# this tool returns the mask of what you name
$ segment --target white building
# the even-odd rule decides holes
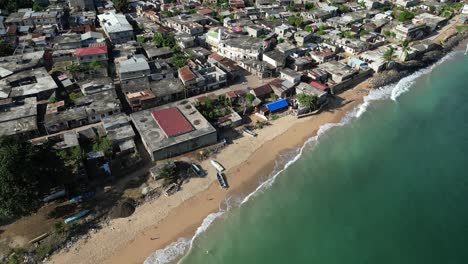
[[[134,40],[134,34],[132,26],[130,25],[125,16],[125,15],[112,12],[107,12],[98,16],[98,19],[105,33],[110,40],[114,43],[124,43],[128,41]]]

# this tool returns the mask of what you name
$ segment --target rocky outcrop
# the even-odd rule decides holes
[[[384,86],[396,82],[405,77],[422,68],[426,67],[439,60],[446,54],[454,48],[464,39],[468,37],[468,33],[464,32],[456,35],[451,38],[447,40],[442,49],[432,50],[425,53],[420,56],[418,60],[414,60],[402,63],[397,63],[389,70],[384,71],[380,73],[375,74],[372,78],[369,79],[369,84],[370,88],[376,88]]]

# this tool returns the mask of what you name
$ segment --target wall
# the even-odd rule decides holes
[[[200,137],[187,141],[159,150],[155,151],[150,155],[153,161],[169,158],[175,156],[203,147],[217,143],[217,132],[213,131],[212,133],[204,135]]]
[[[338,94],[347,90],[353,87],[367,79],[373,74],[373,70],[369,70],[364,72],[363,72],[356,75],[352,78],[342,82],[330,87],[332,94]]]

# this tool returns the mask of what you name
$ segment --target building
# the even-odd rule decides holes
[[[20,137],[25,139],[29,139],[39,135],[39,131],[37,125],[37,102],[35,97],[25,98],[25,99],[21,101],[14,101],[10,98],[6,99],[0,99],[0,137],[5,136],[15,136]]]
[[[97,43],[90,46],[92,47],[80,48],[76,49],[76,54],[78,62],[81,65],[90,63],[94,61],[98,61],[99,62],[103,65],[107,65],[108,57],[108,51],[107,47],[105,43]]]
[[[262,59],[263,61],[268,63],[272,66],[276,68],[283,68],[285,65],[287,56],[283,53],[277,50],[273,50],[271,51],[265,52],[262,57]]]
[[[123,61],[119,62],[118,67],[118,72],[120,80],[123,81],[131,79],[140,78],[145,78],[147,79],[150,75],[151,74],[150,67],[148,63],[144,57],[140,56],[135,56]]]
[[[417,40],[422,38],[426,35],[427,31],[427,27],[425,23],[417,24],[416,25],[411,23],[407,24],[400,24],[396,26],[394,30],[395,34],[396,34],[395,39],[402,41],[410,41]]]
[[[191,69],[189,66],[185,66],[180,68],[178,72],[179,78],[187,90],[187,96],[191,96],[218,89],[227,85],[227,74],[219,68],[215,66]]]
[[[134,40],[134,34],[132,26],[129,23],[126,18],[124,14],[119,14],[110,11],[100,15],[98,15],[98,19],[106,35],[112,43],[124,43],[129,41]]]
[[[68,0],[68,4],[71,10],[84,10],[86,11],[93,10],[95,9],[93,0]]]
[[[170,104],[160,107],[142,111],[131,114],[131,119],[140,135],[143,143],[150,156],[153,161],[164,159],[179,155],[217,142],[217,134],[216,130],[198,111],[198,110],[187,101],[181,101]]]
[[[318,67],[326,72],[331,76],[331,80],[332,80],[337,83],[340,83],[346,80],[351,78],[358,73],[357,72],[357,71],[345,64],[341,62],[335,61],[330,61],[332,62],[327,62],[320,65]]]
[[[306,83],[302,82],[296,86],[296,95],[303,94],[310,96],[316,96],[318,99],[318,104],[321,105],[326,103],[328,99],[328,94],[324,89],[323,91],[320,87],[318,88]],[[299,109],[299,114],[303,113],[303,111],[301,111],[301,106]]]
[[[0,80],[0,99],[12,98],[15,99],[20,99],[28,97],[35,97],[39,100],[46,100],[52,96],[55,92],[58,87],[56,83],[52,77],[48,74],[45,68],[38,68],[30,71],[25,71],[15,74],[11,75],[4,79]]]
[[[293,70],[288,68],[285,68],[280,71],[280,78],[294,84],[300,83],[302,75],[299,73]]]
[[[104,41],[104,37],[102,33],[90,31],[82,34],[81,35],[81,43],[83,47],[87,47],[91,44]]]
[[[213,30],[209,31],[206,35],[206,43],[211,46],[212,50],[213,51],[224,57],[237,61],[250,58],[255,59],[259,59],[260,55],[263,50],[263,41],[258,39],[247,36],[240,35],[235,37],[224,38],[224,34],[222,28],[217,31]]]
[[[111,143],[113,148],[113,152],[117,154],[132,153],[136,151],[136,148],[134,140],[135,135],[136,135],[130,123],[130,118],[125,114],[121,113],[110,117],[106,117],[101,120],[103,126],[106,133],[107,138]]]

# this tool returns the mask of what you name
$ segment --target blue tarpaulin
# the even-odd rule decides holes
[[[271,113],[272,112],[273,112],[284,108],[288,106],[288,101],[287,103],[286,99],[279,99],[279,100],[269,103],[265,105]]]

